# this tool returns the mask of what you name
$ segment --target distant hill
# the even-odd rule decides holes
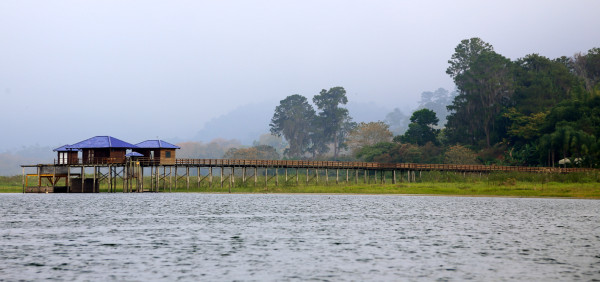
[[[218,138],[229,139],[236,139],[245,145],[251,145],[254,140],[258,140],[260,135],[269,132],[269,124],[275,108],[279,103],[264,102],[244,105],[234,109],[227,113],[218,117],[212,119],[204,124],[204,127],[193,137],[194,141],[210,142],[210,141]]]

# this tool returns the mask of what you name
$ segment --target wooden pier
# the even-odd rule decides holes
[[[582,168],[535,167],[440,164],[392,163],[287,160],[247,160],[225,159],[176,159],[171,165],[144,158],[115,160],[106,158],[84,163],[80,161],[63,164],[56,162],[52,164],[22,165],[23,173],[23,193],[52,193],[56,192],[73,193],[97,193],[101,183],[105,183],[109,192],[151,192],[172,191],[179,183],[184,182],[187,189],[192,185],[198,187],[204,185],[209,188],[216,187],[223,188],[226,184],[230,190],[237,182],[246,185],[278,186],[282,176],[286,185],[309,185],[309,183],[328,185],[332,183],[359,184],[384,184],[388,181],[395,185],[398,181],[413,182],[416,178],[416,174],[425,171],[441,171],[465,173],[515,172],[544,173],[564,173],[594,171],[594,169]],[[37,177],[36,185],[32,186],[29,182],[30,177]]]

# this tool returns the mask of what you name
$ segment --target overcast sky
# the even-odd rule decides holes
[[[298,93],[310,98],[322,89],[337,86],[345,87],[351,101],[376,103],[391,108],[417,104],[421,92],[443,87],[450,90],[455,87],[444,71],[456,45],[463,39],[478,37],[493,45],[497,52],[514,60],[534,52],[552,58],[600,47],[600,0],[576,1],[363,1],[248,1],[53,1],[1,0],[0,8],[0,151],[32,144],[55,145],[77,142],[95,135],[111,135],[133,143],[152,138],[191,138],[209,120],[245,104],[270,101],[275,105],[287,96]]]

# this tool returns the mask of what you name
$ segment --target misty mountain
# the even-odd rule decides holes
[[[251,145],[254,141],[259,139],[260,135],[269,132],[269,124],[277,104],[270,102],[263,102],[254,104],[248,104],[238,107],[227,113],[218,117],[212,119],[204,124],[204,127],[193,137],[194,141],[210,142],[211,140],[219,138],[228,139],[237,139],[245,145]]]

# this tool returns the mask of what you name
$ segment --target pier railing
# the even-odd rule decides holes
[[[255,160],[233,159],[177,159],[174,165],[189,165],[213,167],[233,167],[237,166],[256,167],[306,168],[352,169],[381,170],[394,170],[449,171],[476,172],[507,171],[530,172],[544,172],[561,173],[590,171],[595,170],[590,168],[574,168],[540,167],[508,166],[486,165],[469,165],[447,164],[428,164],[406,163],[384,163],[362,162],[319,161],[293,160]]]
[[[596,169],[588,168],[541,167],[509,166],[485,165],[434,164],[402,163],[347,162],[335,161],[282,160],[259,160],[237,159],[179,159],[169,162],[162,161],[157,158],[138,157],[133,159],[116,158],[70,159],[68,164],[54,160],[54,165],[125,165],[128,160],[138,162],[143,166],[193,166],[216,167],[263,167],[325,169],[352,169],[375,170],[402,170],[425,171],[447,171],[470,172],[514,171],[521,172],[532,172],[563,173],[593,171]]]

